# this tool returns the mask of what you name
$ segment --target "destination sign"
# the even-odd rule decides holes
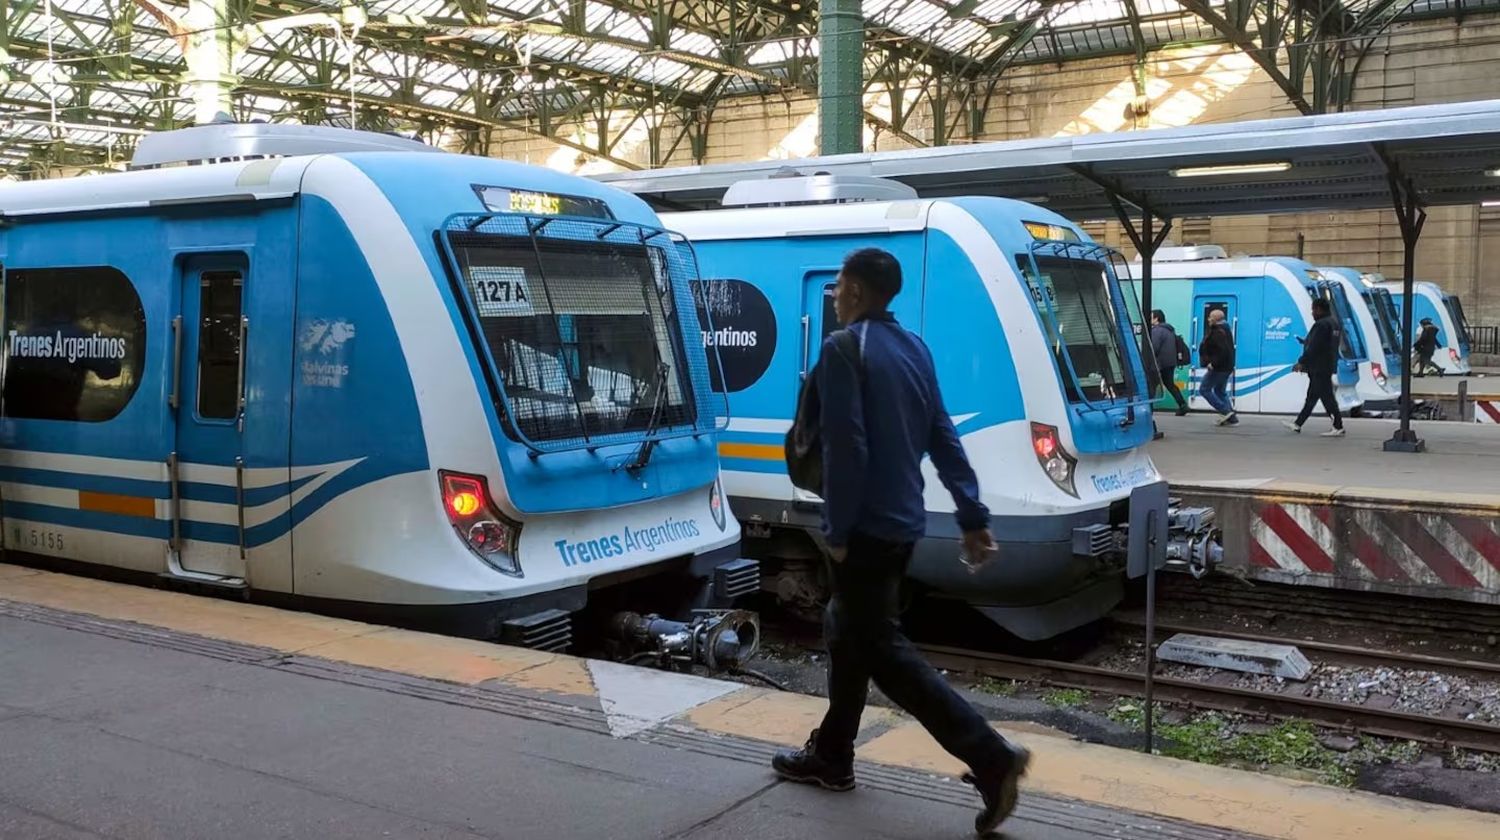
[[[1029,234],[1035,239],[1045,241],[1055,241],[1074,242],[1081,241],[1079,235],[1071,229],[1061,225],[1027,221],[1024,224]]]
[[[522,190],[503,187],[475,185],[473,188],[487,210],[498,213],[514,213],[536,216],[564,216],[598,218],[614,218],[605,202],[598,199]]]

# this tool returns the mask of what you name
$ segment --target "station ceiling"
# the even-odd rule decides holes
[[[234,56],[222,82],[231,87],[233,119],[336,124],[459,138],[466,151],[487,153],[491,129],[508,128],[545,136],[625,167],[641,166],[614,157],[610,128],[584,144],[568,128],[623,113],[669,128],[652,155],[692,147],[718,105],[735,97],[806,94],[817,89],[817,0],[191,0],[218,9],[212,29]],[[942,145],[961,138],[1011,67],[1112,55],[1136,56],[1167,46],[1222,42],[1246,51],[1304,114],[1339,110],[1350,98],[1359,59],[1395,22],[1500,11],[1498,0],[865,0],[866,83],[919,91],[902,114],[866,119],[917,144]],[[179,0],[7,0],[0,2],[0,173],[33,178],[52,166],[90,167],[125,160],[139,132],[178,127],[194,121],[191,87],[204,72],[189,70],[185,46],[203,31]],[[952,116],[924,140],[905,132],[904,115],[923,106],[924,96]]]
[[[911,185],[921,196],[994,195],[1035,202],[1078,221],[1114,218],[1110,195],[1166,218],[1347,209],[1392,208],[1392,183],[1425,206],[1471,204],[1500,199],[1500,100],[1185,127],[814,158],[670,169],[599,176],[601,180],[635,193],[667,209],[713,208],[731,183],[789,173],[870,176],[893,179]]]

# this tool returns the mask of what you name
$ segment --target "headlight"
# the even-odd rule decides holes
[[[1045,473],[1062,490],[1072,496],[1078,497],[1074,482],[1074,468],[1077,461],[1061,446],[1058,428],[1034,422],[1030,425],[1034,452]]]
[[[439,477],[445,511],[456,532],[478,558],[497,571],[515,577],[522,577],[523,573],[516,555],[516,546],[521,525],[507,518],[497,510],[488,492],[486,481],[483,477],[440,471]]]

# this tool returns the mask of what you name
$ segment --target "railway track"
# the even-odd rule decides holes
[[[1293,637],[1286,637],[1224,630],[1216,628],[1157,622],[1155,630],[1159,640],[1180,633],[1256,642],[1296,646],[1305,654],[1316,653],[1318,660],[1353,665],[1379,667],[1398,666],[1439,671],[1475,679],[1500,683],[1500,663],[1466,659],[1460,659],[1398,651],[1378,650]],[[1144,632],[1144,621],[1115,617],[1110,620],[1116,626]]]
[[[1183,575],[1169,574],[1160,576],[1159,607],[1231,615],[1251,616],[1262,620],[1303,619],[1334,622],[1346,626],[1379,628],[1424,636],[1459,636],[1479,639],[1500,634],[1500,605],[1459,602],[1385,594],[1249,581],[1223,576],[1195,580]]]
[[[1314,721],[1326,726],[1380,736],[1500,754],[1500,726],[1482,722],[1366,707],[1361,705],[1230,686],[1224,686],[1159,675],[1154,680],[1157,699],[1208,709]],[[1036,659],[936,645],[918,645],[937,667],[995,678],[1039,682],[1054,686],[1106,692],[1122,696],[1142,696],[1145,685],[1145,674],[1065,661]],[[1325,651],[1348,657],[1362,657],[1364,661],[1479,674],[1494,681],[1500,669],[1485,663],[1409,654],[1388,655],[1384,652],[1324,644]],[[1162,625],[1161,632],[1189,631]],[[1311,648],[1314,643],[1278,640]],[[1198,631],[1208,635],[1230,635],[1207,630]]]

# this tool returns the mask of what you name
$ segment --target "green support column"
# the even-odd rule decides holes
[[[820,0],[819,44],[819,100],[822,155],[862,152],[863,130],[863,22],[861,0]]]

